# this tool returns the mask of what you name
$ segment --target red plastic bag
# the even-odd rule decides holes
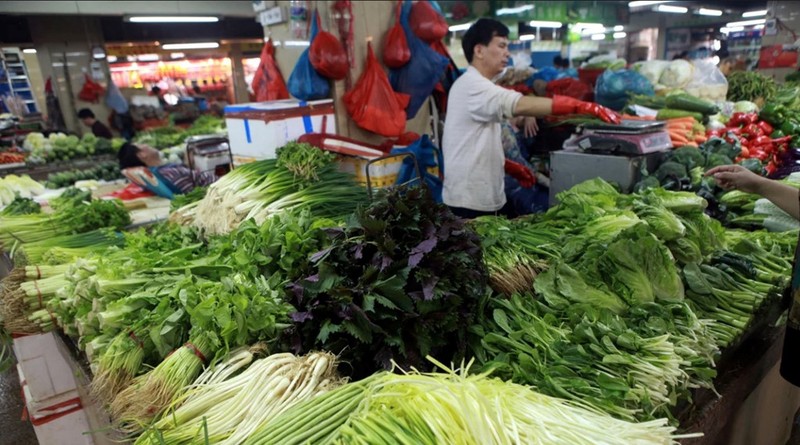
[[[373,52],[371,42],[369,41],[366,65],[364,71],[353,89],[345,94],[343,98],[347,111],[359,127],[387,137],[396,137],[404,134],[407,118],[405,109],[408,105],[410,99],[409,95],[393,91],[386,74],[383,70]]]
[[[565,78],[554,80],[547,83],[545,96],[551,98],[555,95],[560,95],[572,97],[579,100],[586,101],[593,101],[594,97],[592,86],[580,80],[566,76]]]
[[[78,95],[78,98],[83,101],[96,103],[99,102],[100,97],[104,94],[105,90],[103,87],[91,79],[91,77],[87,74],[85,74],[85,81],[83,86],[81,90]]]
[[[437,11],[433,7],[429,1],[418,1],[412,6],[409,18],[410,25],[415,35],[427,43],[431,43],[445,37],[449,31],[449,27],[444,17]]]
[[[397,2],[396,20],[394,25],[387,33],[384,40],[384,45],[382,55],[383,61],[386,66],[390,68],[399,68],[408,63],[411,57],[410,49],[402,26],[400,22],[400,13],[401,1]]]
[[[279,70],[274,57],[275,50],[271,39],[264,43],[260,57],[260,62],[252,80],[251,85],[255,96],[255,100],[260,102],[284,99],[289,99],[289,94],[285,82]]]
[[[309,58],[311,64],[319,74],[330,79],[336,80],[340,80],[345,78],[348,72],[349,66],[345,50],[341,43],[333,34],[323,30],[321,24],[318,11],[315,11],[314,16],[318,29],[318,33],[310,45]]]

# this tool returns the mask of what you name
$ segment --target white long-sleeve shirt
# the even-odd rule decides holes
[[[495,85],[492,81],[482,76],[478,70],[471,66],[456,81],[451,88],[448,98],[448,109],[443,132],[443,152],[445,173],[443,187],[443,202],[449,206],[489,212],[501,209],[506,201],[504,190],[504,155],[501,136],[501,122],[511,117],[521,94]]]

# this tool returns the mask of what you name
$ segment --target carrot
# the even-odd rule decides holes
[[[667,122],[687,122],[696,123],[697,121],[694,117],[690,116],[685,116],[687,117],[681,117],[668,119]]]
[[[698,144],[694,142],[688,142],[683,145],[691,146],[695,148],[698,148]]]
[[[694,142],[700,144],[701,144],[707,141],[707,137],[704,135],[698,135],[694,137]]]
[[[637,120],[650,121],[655,120],[655,116],[640,116],[628,114],[623,114],[621,115],[622,119],[631,120]]]

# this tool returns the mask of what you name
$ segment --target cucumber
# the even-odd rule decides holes
[[[658,111],[656,118],[658,120],[663,120],[686,117],[694,117],[698,122],[702,122],[703,118],[703,114],[698,112],[688,111],[670,108],[663,108]]]
[[[719,112],[718,106],[708,101],[686,94],[678,94],[676,95],[668,95],[665,100],[667,107],[675,109],[701,113],[707,115],[712,115]]]
[[[654,109],[661,109],[667,107],[666,102],[664,97],[641,95],[634,95],[629,99],[629,104],[633,104],[642,106]]]

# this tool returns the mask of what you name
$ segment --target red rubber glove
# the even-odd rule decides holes
[[[606,122],[616,124],[620,122],[621,116],[614,111],[595,103],[581,101],[568,96],[554,95],[552,99],[552,115],[585,114],[596,116]]]
[[[527,167],[520,163],[506,159],[504,167],[505,172],[517,180],[523,188],[531,188],[536,182],[536,178]]]

